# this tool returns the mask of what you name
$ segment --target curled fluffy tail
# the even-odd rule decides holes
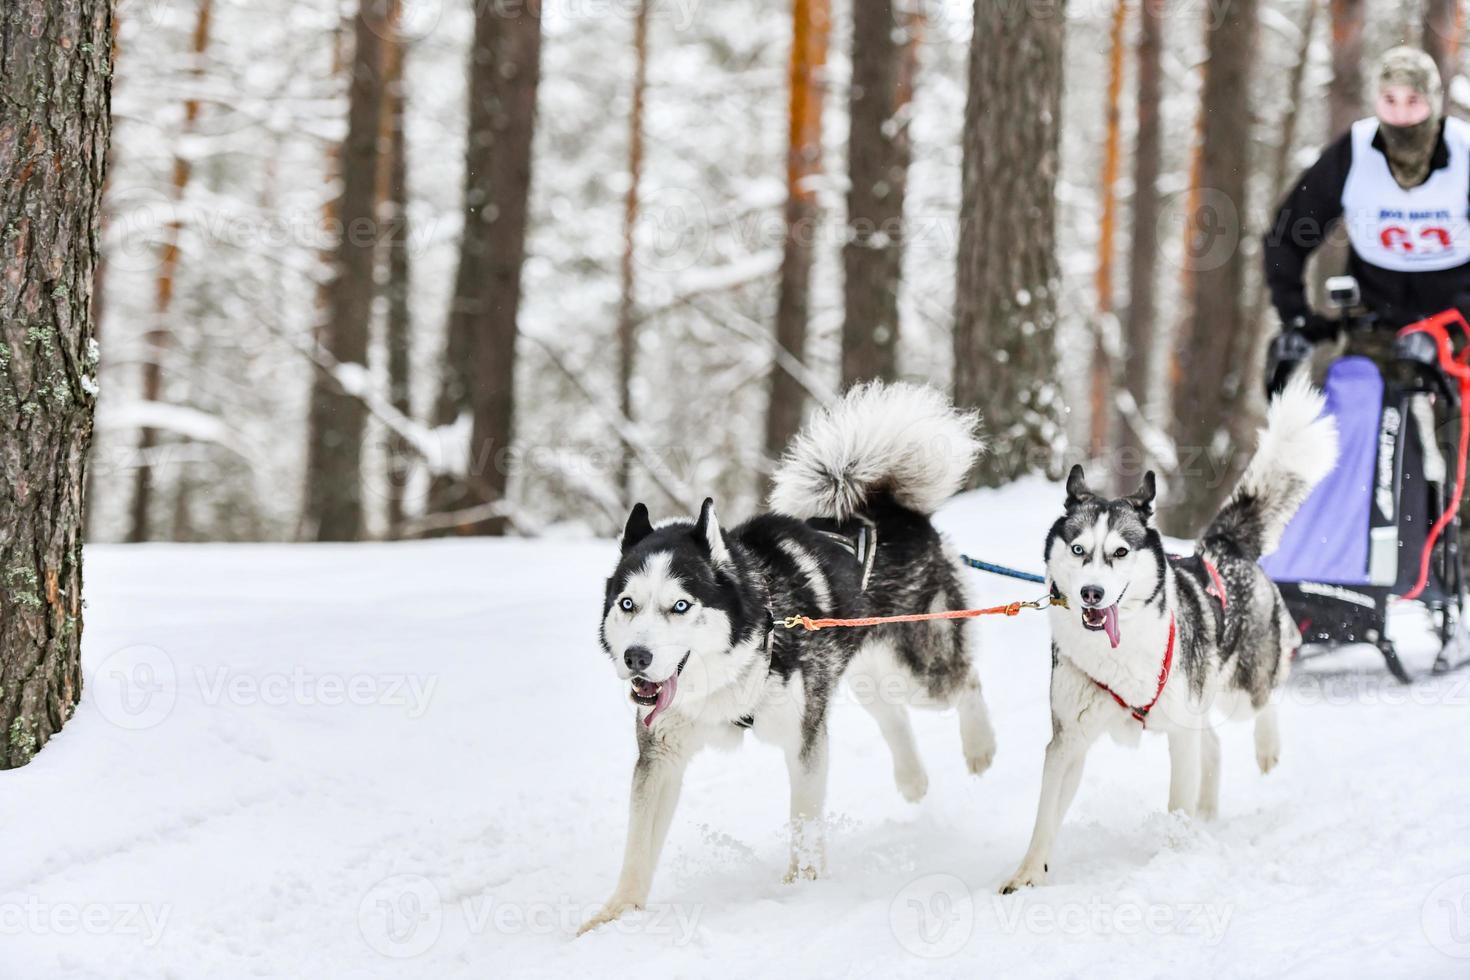
[[[1256,453],[1232,496],[1207,530],[1204,538],[1223,537],[1234,543],[1252,560],[1275,550],[1289,521],[1314,488],[1331,472],[1337,460],[1338,436],[1335,419],[1323,414],[1325,398],[1300,374],[1270,404]]]
[[[843,520],[860,511],[874,494],[886,493],[902,506],[928,516],[960,488],[984,445],[978,434],[979,414],[957,410],[944,395],[925,385],[873,382],[852,387],[839,402],[815,414],[787,450],[774,475],[770,508],[800,518],[827,517]]]

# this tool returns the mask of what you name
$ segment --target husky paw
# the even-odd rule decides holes
[[[619,918],[627,911],[638,910],[642,908],[640,904],[629,901],[615,899],[609,901],[606,905],[578,928],[576,935],[580,936],[601,926]]]
[[[1047,872],[1044,866],[1041,870],[1035,870],[1023,868],[1017,871],[1015,875],[1001,886],[1000,894],[1005,895],[1011,894],[1023,888],[1044,884]]]
[[[1196,810],[1196,818],[1203,821],[1212,821],[1218,818],[1218,804],[1214,802],[1201,801]]]
[[[973,775],[979,776],[989,769],[995,754],[995,745],[991,744],[982,751],[966,754],[966,762],[969,772]]]
[[[894,777],[897,788],[904,799],[911,803],[917,803],[925,796],[928,786],[928,780],[926,772],[921,767],[915,767],[910,769],[902,770],[895,769]]]
[[[798,866],[794,861],[781,881],[785,884],[794,884],[801,880],[814,881],[820,877],[816,867],[809,865]]]
[[[1258,748],[1257,753],[1257,760],[1260,771],[1264,774],[1271,772],[1279,762],[1279,747],[1272,747],[1270,748]]]

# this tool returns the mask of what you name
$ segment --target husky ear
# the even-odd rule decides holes
[[[1079,464],[1075,464],[1069,473],[1066,483],[1067,500],[1068,504],[1077,503],[1093,498],[1094,494],[1087,485],[1083,467]]]
[[[696,540],[707,549],[713,562],[717,564],[729,563],[731,559],[718,520],[712,498],[705,498],[693,533]]]
[[[1151,469],[1145,473],[1140,488],[1126,499],[1146,518],[1153,515],[1153,504],[1156,494],[1156,475]]]
[[[621,552],[625,553],[654,531],[649,518],[648,508],[640,502],[633,507],[625,526],[621,542]]]

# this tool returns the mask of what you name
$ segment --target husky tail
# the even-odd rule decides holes
[[[801,518],[826,517],[842,521],[859,512],[876,494],[886,494],[900,505],[927,516],[961,488],[984,444],[978,434],[979,414],[957,410],[946,397],[930,387],[905,383],[885,384],[876,381],[852,387],[840,401],[814,415],[787,450],[774,475],[770,501],[771,509]]]
[[[1314,488],[1330,473],[1337,460],[1338,437],[1335,419],[1323,415],[1324,397],[1300,374],[1270,404],[1255,456],[1229,499],[1205,533],[1202,539],[1223,538],[1233,542],[1247,559],[1254,560],[1275,550],[1289,521]]]

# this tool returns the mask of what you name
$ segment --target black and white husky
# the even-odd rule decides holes
[[[788,878],[815,877],[825,863],[822,821],[828,758],[827,721],[839,679],[846,674],[852,693],[877,720],[891,751],[897,789],[910,801],[922,797],[928,780],[917,753],[907,711],[910,704],[958,708],[964,757],[972,774],[987,769],[995,747],[965,628],[956,620],[806,631],[777,629],[774,620],[789,614],[843,618],[963,609],[967,604],[960,568],[928,517],[961,486],[981,448],[975,415],[957,412],[940,394],[923,386],[871,384],[853,388],[834,408],[818,413],[793,443],[775,472],[770,512],[725,530],[707,499],[696,520],[674,520],[654,527],[642,503],[633,508],[621,540],[621,559],[606,585],[600,641],[636,707],[638,758],[633,774],[629,823],[622,871],[612,895],[582,932],[644,905],[690,758],[704,746],[734,747],[747,731],[784,749],[790,778],[791,853]]]
[[[1256,562],[1275,548],[1293,513],[1336,463],[1337,437],[1335,421],[1322,415],[1323,397],[1303,380],[1292,383],[1271,405],[1258,449],[1232,496],[1198,540],[1191,558],[1170,559],[1153,524],[1154,476],[1150,472],[1134,495],[1110,500],[1089,490],[1080,465],[1069,474],[1064,515],[1053,524],[1044,547],[1051,589],[1052,673],[1050,693],[1053,733],[1045,754],[1041,794],[1033,837],[1017,872],[1001,887],[1004,894],[1045,880],[1054,836],[1077,789],[1088,747],[1104,732],[1135,746],[1143,728],[1167,734],[1172,764],[1168,808],[1211,819],[1218,811],[1219,747],[1211,716],[1254,717],[1257,762],[1266,773],[1279,761],[1280,739],[1272,696],[1301,637],[1276,588]]]

